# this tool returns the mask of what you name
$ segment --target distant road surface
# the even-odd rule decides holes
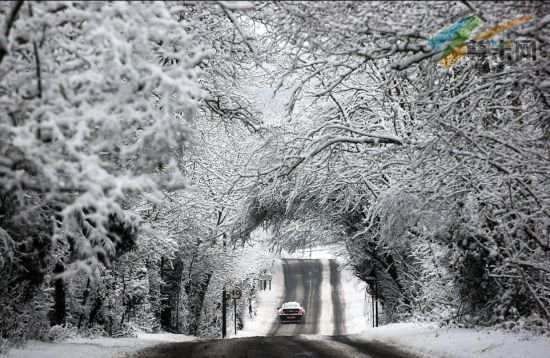
[[[340,276],[336,261],[329,260],[331,293],[331,300],[324,300],[321,296],[321,287],[323,275],[323,266],[321,260],[311,259],[285,259],[283,263],[285,286],[284,302],[295,301],[302,303],[306,312],[305,324],[280,324],[276,318],[275,307],[273,324],[267,337],[249,337],[245,338],[208,340],[197,342],[171,343],[149,348],[135,354],[133,358],[272,358],[357,358],[361,357],[384,358],[412,358],[419,357],[401,351],[397,348],[376,342],[356,341],[345,335],[344,329],[345,325],[340,293]],[[328,322],[321,322],[321,308],[328,302],[332,302],[333,322],[333,335],[318,335],[320,326]]]

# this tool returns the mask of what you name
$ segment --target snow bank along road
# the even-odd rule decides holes
[[[305,324],[280,324],[276,318],[276,307],[273,307],[273,322],[267,336],[205,341],[189,343],[175,343],[150,348],[137,353],[134,358],[182,358],[189,357],[264,358],[275,357],[279,358],[304,357],[362,357],[387,358],[416,357],[409,352],[401,352],[392,347],[375,342],[356,341],[345,335],[345,298],[341,293],[340,274],[335,260],[299,259],[287,259],[283,261],[284,283],[284,302],[295,301],[302,303],[306,311]]]

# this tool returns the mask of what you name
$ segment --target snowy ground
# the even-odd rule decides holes
[[[137,338],[98,338],[94,339],[84,338],[76,338],[68,340],[64,342],[52,343],[33,341],[29,342],[25,348],[10,350],[7,355],[1,355],[2,358],[116,358],[130,357],[132,353],[137,351],[143,348],[169,342],[180,342],[196,340],[196,338],[182,335],[170,334],[166,333],[162,334],[150,334],[140,333]]]
[[[531,337],[523,335],[494,331],[478,331],[470,329],[446,328],[440,328],[435,324],[424,324],[402,323],[369,329],[365,334],[353,336],[349,338],[360,340],[375,340],[389,343],[403,347],[407,347],[409,350],[421,353],[427,357],[466,358],[474,357],[487,358],[550,358],[550,337]]]
[[[272,279],[271,290],[257,291],[257,311],[254,317],[247,316],[244,323],[244,329],[237,331],[237,335],[235,336],[232,330],[228,328],[228,336],[231,337],[265,336],[270,329],[276,317],[276,308],[282,303],[284,295],[284,279],[282,266],[280,260],[275,260],[273,265],[271,268]]]

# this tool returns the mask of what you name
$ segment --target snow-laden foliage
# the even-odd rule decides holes
[[[231,205],[235,157],[224,166],[216,167],[220,155],[240,137],[260,130],[261,118],[240,79],[245,69],[255,65],[250,40],[239,20],[242,8],[234,9],[230,3],[36,2],[2,2],[1,6],[0,65],[0,198],[0,293],[3,309],[0,330],[3,339],[39,338],[49,323],[66,330],[118,336],[130,334],[132,329],[168,330],[198,335],[205,294],[211,275],[225,269],[223,258],[213,254],[222,251],[223,221]],[[30,326],[30,311],[17,305],[33,306],[43,325]],[[210,200],[202,201],[206,192]]]
[[[525,3],[340,2],[336,3],[278,2],[265,7],[263,20],[266,46],[276,57],[273,84],[287,100],[288,121],[295,122],[296,133],[285,132],[280,154],[266,153],[261,178],[241,220],[250,228],[265,219],[257,214],[274,211],[279,218],[290,206],[308,223],[326,215],[331,218],[331,236],[346,243],[359,278],[377,277],[387,322],[412,317],[435,318],[454,323],[517,326],[547,329],[550,318],[549,306],[548,245],[550,215],[548,124],[547,57],[549,32],[548,7]],[[536,43],[537,57],[464,57],[447,71],[436,61],[441,55],[427,46],[428,40],[451,23],[472,15],[480,17],[484,29],[523,15],[532,15],[532,20],[495,38]],[[294,217],[284,216],[273,222],[279,227],[287,227]]]
[[[190,140],[189,129],[185,122],[191,118],[201,92],[196,83],[197,71],[196,66],[207,54],[189,49],[190,37],[177,30],[183,25],[174,20],[166,7],[137,3],[28,3],[20,9],[8,40],[8,53],[3,59],[0,93],[3,110],[0,122],[2,161],[2,187],[4,191],[31,191],[54,207],[56,218],[52,223],[55,239],[69,242],[87,265],[97,265],[97,259],[106,261],[115,256],[121,238],[109,233],[109,221],[129,222],[131,218],[122,213],[121,203],[129,193],[152,195],[161,187],[176,188],[184,184],[176,167],[178,150],[186,147]],[[174,59],[172,65],[162,64],[160,60],[167,57]],[[5,3],[6,11],[15,4]]]

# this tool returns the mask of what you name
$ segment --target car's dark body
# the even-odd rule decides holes
[[[278,316],[281,323],[289,322],[302,323],[304,322],[305,315],[305,311],[301,304],[297,302],[288,302],[279,307],[278,308]]]

